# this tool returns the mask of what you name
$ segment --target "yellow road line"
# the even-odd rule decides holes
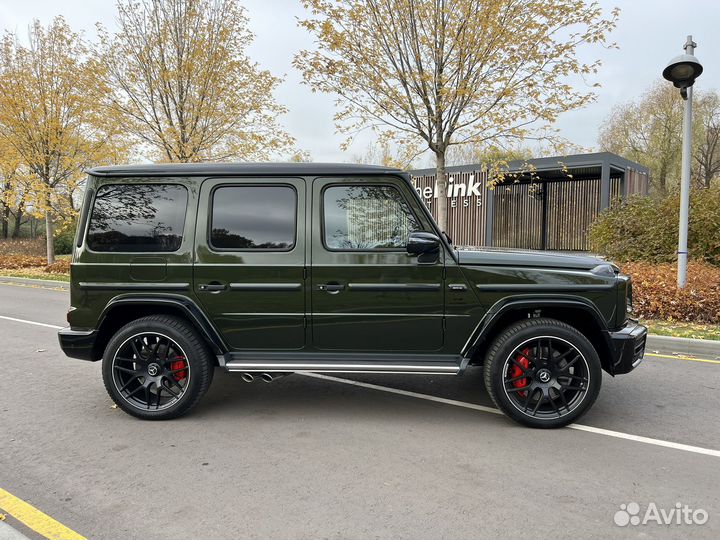
[[[31,529],[41,535],[50,540],[87,540],[83,536],[68,528],[26,502],[18,498],[6,491],[0,488],[0,508]]]
[[[701,358],[696,358],[684,356],[668,355],[659,354],[655,353],[647,353],[646,351],[645,356],[664,358],[679,360],[691,361],[698,362],[716,364],[720,364],[720,360],[705,359]]]

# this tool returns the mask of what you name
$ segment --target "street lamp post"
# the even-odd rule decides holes
[[[692,40],[692,36],[688,36],[684,47],[685,53],[672,59],[663,71],[663,77],[673,83],[675,87],[679,88],[682,97],[685,101],[683,120],[683,132],[680,211],[679,221],[678,266],[677,282],[678,288],[684,288],[686,284],[688,251],[687,243],[688,239],[688,230],[690,183],[691,153],[692,125],[692,87],[696,78],[703,72],[703,67],[694,55],[694,50],[697,44]]]

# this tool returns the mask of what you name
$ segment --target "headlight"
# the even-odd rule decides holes
[[[604,264],[600,264],[591,269],[590,273],[600,276],[611,277],[615,277],[616,273],[612,265],[605,263]]]

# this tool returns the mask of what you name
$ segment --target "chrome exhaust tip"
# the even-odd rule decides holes
[[[255,379],[255,377],[250,373],[242,373],[241,377],[244,382],[250,383],[254,381]]]
[[[267,373],[261,373],[260,377],[264,382],[269,383],[274,381],[280,378],[290,375],[292,373],[286,372],[279,372]]]

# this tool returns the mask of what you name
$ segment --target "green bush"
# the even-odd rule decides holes
[[[74,242],[75,231],[75,227],[64,227],[61,230],[56,232],[54,236],[54,250],[56,255],[63,255],[72,254]]]
[[[624,201],[615,202],[611,207],[601,213],[591,226],[589,232],[589,241],[592,250],[617,261],[635,261],[668,262],[676,260],[678,238],[679,194],[675,194],[662,198],[633,196]],[[716,188],[693,191],[691,197],[688,244],[690,258],[704,261],[720,267],[720,188]]]

